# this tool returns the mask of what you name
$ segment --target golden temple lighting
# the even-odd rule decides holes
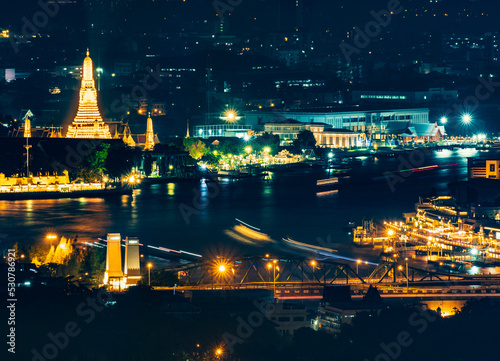
[[[145,145],[144,150],[149,150],[149,151],[153,150],[153,149],[155,145],[153,127],[152,119],[150,113],[148,116],[147,122],[146,141]]]
[[[26,116],[24,128],[24,137],[26,138],[30,138],[31,136],[31,121],[29,117],[27,116]]]
[[[93,73],[93,65],[92,60],[89,56],[89,51],[87,48],[87,57],[84,59],[81,86],[79,96],[79,104],[77,114],[73,121],[72,125],[69,126],[66,138],[80,138],[103,139],[111,139],[111,135],[109,130],[109,126],[105,124],[101,116],[97,103],[97,91],[95,87],[95,83]]]

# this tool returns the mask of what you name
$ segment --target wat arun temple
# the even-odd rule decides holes
[[[97,103],[97,91],[95,85],[92,60],[89,56],[89,51],[87,48],[87,55],[84,61],[83,66],[81,86],[79,93],[79,102],[77,114],[72,123],[68,128],[66,135],[66,138],[80,138],[103,139],[110,139],[112,138],[110,133],[109,126],[105,124],[101,116]]]

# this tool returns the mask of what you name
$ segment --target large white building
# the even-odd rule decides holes
[[[242,113],[238,124],[222,124],[194,126],[194,136],[201,138],[235,136],[238,130],[243,136],[252,129],[256,131],[262,131],[278,135],[281,145],[292,144],[302,130],[311,130],[317,141],[317,146],[331,148],[346,148],[362,146],[369,146],[372,142],[383,143],[387,137],[386,127],[390,124],[399,123],[406,128],[410,124],[429,124],[429,108],[417,108],[412,109],[363,110],[359,109],[351,109],[347,111],[311,111],[307,112],[303,111],[288,112],[250,111]]]
[[[303,123],[325,123],[335,129],[348,129],[353,131],[362,132],[368,131],[374,127],[379,126],[383,122],[393,121],[410,122],[416,124],[425,124],[429,123],[429,108],[416,108],[414,109],[398,109],[376,110],[357,110],[355,109],[347,111],[313,112],[264,112],[260,111],[250,112],[244,112],[245,124],[257,125],[290,119],[296,120]]]

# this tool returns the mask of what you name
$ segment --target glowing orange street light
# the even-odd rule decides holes
[[[57,239],[57,235],[52,233],[50,233],[46,235],[46,239],[50,241],[50,244],[52,248],[52,241],[56,239]]]
[[[276,274],[275,274],[277,269],[279,272],[279,267],[276,265],[277,261],[278,260],[273,260],[273,281],[274,297],[276,294]],[[269,262],[268,267],[269,268],[271,268],[272,265]]]
[[[225,265],[221,264],[218,268],[218,270],[220,273],[224,273],[226,270],[226,269]]]
[[[148,271],[148,284],[150,287],[150,272],[152,265],[152,263],[148,263],[147,265]]]

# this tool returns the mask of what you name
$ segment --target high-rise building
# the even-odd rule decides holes
[[[97,103],[97,91],[95,85],[92,60],[89,56],[89,51],[87,48],[87,55],[84,61],[83,66],[81,86],[79,94],[79,102],[77,114],[73,121],[72,125],[69,125],[68,130],[66,134],[66,138],[80,138],[103,139],[111,139],[111,135],[109,130],[109,126],[105,124],[100,114]]]

